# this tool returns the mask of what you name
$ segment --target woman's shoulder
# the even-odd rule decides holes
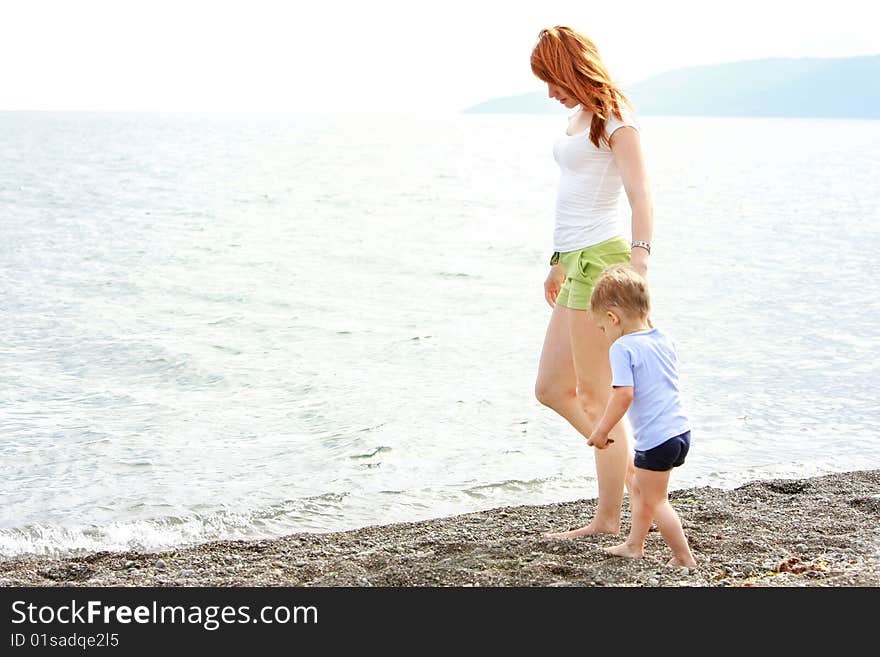
[[[631,108],[622,103],[620,104],[620,118],[612,112],[606,121],[605,128],[606,136],[610,138],[613,133],[620,128],[627,126],[631,127],[639,131],[640,129],[636,114]]]

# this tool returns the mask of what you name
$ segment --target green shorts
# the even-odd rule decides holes
[[[556,299],[557,304],[577,310],[587,310],[590,306],[590,299],[595,282],[604,269],[613,264],[630,262],[631,247],[628,241],[621,237],[616,237],[579,250],[559,253],[558,261],[563,267],[566,274],[566,278]]]

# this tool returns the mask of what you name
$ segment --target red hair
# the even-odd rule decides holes
[[[601,141],[608,142],[605,132],[605,124],[612,114],[622,121],[621,104],[625,103],[631,108],[631,104],[610,76],[600,57],[597,47],[588,37],[568,27],[558,26],[541,30],[531,56],[531,67],[534,74],[544,82],[560,86],[584,108],[592,113],[590,140],[598,149]]]

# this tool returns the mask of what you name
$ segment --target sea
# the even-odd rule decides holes
[[[262,539],[300,532],[333,532],[379,524],[410,522],[505,506],[532,505],[596,497],[594,455],[582,436],[534,397],[535,373],[550,312],[542,289],[551,248],[557,171],[551,145],[566,130],[565,116],[369,114],[232,114],[0,112],[0,559],[23,555],[68,556],[103,550],[161,550],[219,539]],[[671,486],[733,488],[759,478],[796,478],[880,467],[880,304],[876,272],[880,242],[880,121],[862,120],[642,116],[639,121],[656,216],[650,270],[654,323],[672,335],[677,343],[684,400],[694,431],[688,462],[673,473]],[[621,198],[621,225],[628,231],[628,206]]]

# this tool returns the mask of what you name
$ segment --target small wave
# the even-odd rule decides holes
[[[442,278],[460,278],[481,279],[483,276],[461,272],[440,272],[436,275]]]
[[[393,448],[385,446],[380,446],[370,453],[353,455],[349,458],[356,459],[366,459],[371,458],[377,454],[391,451]]]
[[[244,318],[243,314],[238,313],[234,313],[220,317],[214,320],[207,322],[207,326],[219,326],[232,324],[234,325],[240,323]]]
[[[360,433],[365,432],[370,432],[380,428],[386,425],[388,423],[384,422],[383,422],[376,425],[371,426],[362,428],[363,429],[356,430]]]
[[[463,492],[472,497],[481,498],[489,497],[495,493],[506,492],[524,492],[537,490],[549,480],[543,478],[528,480],[519,480],[513,479],[487,484],[483,484],[464,489]]]
[[[216,540],[254,540],[278,537],[292,533],[328,530],[326,518],[338,518],[341,505],[346,501],[348,493],[330,492],[314,496],[288,500],[257,509],[241,511],[223,510],[211,513],[164,517],[75,527],[55,525],[32,524],[22,527],[0,529],[0,559],[27,556],[58,558],[77,556],[102,551],[129,551],[150,552],[190,546]]]
[[[241,355],[242,351],[238,349],[231,347],[216,344],[211,347],[219,351],[233,355]]]

